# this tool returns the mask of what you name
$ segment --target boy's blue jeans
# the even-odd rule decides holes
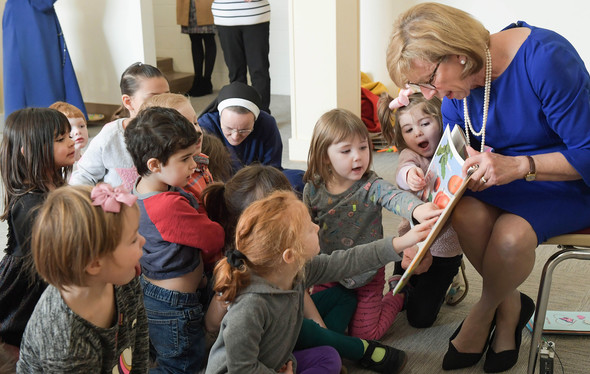
[[[203,315],[203,308],[199,300],[199,293],[184,293],[165,289],[154,285],[141,276],[140,281],[143,288],[145,309],[148,319],[150,347],[158,366],[150,370],[150,373],[196,373],[200,368],[205,355],[205,335],[202,323]]]

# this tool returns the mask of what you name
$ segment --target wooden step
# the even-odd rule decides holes
[[[160,71],[165,72],[173,71],[173,59],[169,57],[157,57],[157,67]]]
[[[194,77],[194,73],[182,72],[178,72],[173,70],[173,59],[168,57],[157,57],[157,66],[160,70],[166,77],[169,83],[170,87],[170,92],[184,94],[189,91],[192,85]]]

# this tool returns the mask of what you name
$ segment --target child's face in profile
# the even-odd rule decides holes
[[[174,108],[181,114],[190,121],[194,125],[197,132],[202,134],[202,131],[197,121],[197,115],[193,107],[190,102],[186,102],[181,105],[177,108]],[[201,134],[197,143],[197,154],[201,153],[202,149],[202,140],[203,138]]]
[[[305,255],[305,259],[308,260],[320,253],[320,250],[318,233],[319,231],[319,226],[312,221],[308,213],[308,219],[302,236],[302,240],[304,247]]]
[[[428,158],[432,157],[441,138],[440,125],[437,119],[425,113],[423,109],[424,103],[421,103],[406,110],[399,115],[399,124],[404,141],[410,149],[422,156]]]
[[[126,215],[123,225],[121,240],[113,252],[106,255],[102,258],[105,264],[103,277],[106,282],[118,285],[123,285],[129,283],[132,279],[140,274],[140,267],[139,260],[143,253],[143,245],[145,242],[145,238],[138,233],[140,211],[136,208],[129,209],[125,208],[121,214]]]
[[[86,122],[84,118],[67,118],[71,126],[70,136],[72,140],[73,140],[75,144],[75,148],[77,151],[83,148],[87,145],[88,141],[88,131]]]
[[[73,165],[75,161],[75,154],[74,141],[70,137],[68,133],[63,133],[55,136],[53,147],[54,153],[54,163],[57,168],[65,167]]]
[[[170,186],[182,188],[186,186],[194,171],[197,165],[193,157],[197,155],[197,146],[195,145],[179,150],[170,156],[170,157],[165,165],[160,164],[157,174],[159,181]]]

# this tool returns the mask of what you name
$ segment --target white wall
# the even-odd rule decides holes
[[[559,33],[572,43],[585,62],[587,68],[590,68],[590,46],[587,27],[590,15],[590,3],[577,0],[563,0],[558,3],[548,0],[506,0],[484,1],[462,0],[449,0],[437,2],[461,9],[471,14],[482,23],[491,33],[495,33],[515,21],[522,20],[532,25],[550,29]],[[390,89],[394,88],[385,67],[385,51],[391,31],[392,25],[398,14],[423,1],[361,0],[361,70],[367,73],[376,81],[381,81]]]
[[[119,82],[121,74],[130,64],[139,61],[155,65],[154,33],[152,0],[96,0],[90,1],[68,0],[56,1],[55,8],[58,15],[81,90],[85,102],[112,104],[121,104]]]

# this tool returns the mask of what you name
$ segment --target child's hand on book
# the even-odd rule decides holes
[[[399,237],[394,238],[392,242],[394,248],[397,253],[399,253],[405,249],[411,247],[424,240],[425,240],[429,233],[437,218],[432,218],[411,228],[408,232],[403,235]]]
[[[412,167],[407,173],[406,178],[407,184],[412,191],[416,192],[421,190],[426,187],[426,179],[424,173],[422,169],[418,167]]]
[[[413,213],[413,217],[416,221],[420,222],[424,222],[433,218],[438,218],[444,209],[439,209],[436,204],[431,202],[425,203],[420,205],[414,209]]]
[[[416,255],[418,251],[418,247],[416,246],[404,249],[401,265],[403,269],[407,269],[413,259]],[[432,264],[432,254],[428,250],[420,262],[418,266],[414,271],[414,274],[420,274],[426,272]]]

